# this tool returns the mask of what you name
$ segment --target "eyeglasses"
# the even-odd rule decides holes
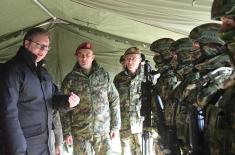
[[[45,51],[49,51],[50,49],[50,47],[39,43],[37,42],[35,42],[31,40],[28,40],[31,42],[35,44],[36,46],[35,47],[41,50]]]
[[[126,57],[125,60],[128,61],[136,61],[140,59],[140,57]]]

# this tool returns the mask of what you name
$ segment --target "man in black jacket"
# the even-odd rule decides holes
[[[0,155],[3,155],[3,138],[2,131],[1,122],[1,118],[0,121]],[[3,63],[0,63],[0,74],[1,76],[1,72],[3,67]]]
[[[19,48],[19,50],[15,57],[5,63],[1,77],[0,84],[0,117],[2,124],[4,143],[4,147],[7,155],[51,155],[51,147],[50,132],[52,125],[52,108],[68,110],[75,106],[79,103],[79,97],[73,93],[69,96],[59,94],[57,87],[53,84],[51,76],[43,66],[43,59],[48,53],[50,41],[49,38],[49,33],[45,30],[41,28],[34,28],[29,30],[25,36],[23,42],[23,46]]]

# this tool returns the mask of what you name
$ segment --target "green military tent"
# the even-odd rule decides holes
[[[55,81],[59,84],[64,77],[72,68],[75,62],[74,51],[79,44],[84,41],[89,41],[93,43],[95,47],[97,61],[113,75],[113,76],[122,69],[119,63],[119,58],[128,47],[133,46],[138,46],[150,61],[153,54],[149,50],[150,44],[157,39],[165,37],[176,39],[187,36],[191,29],[196,26],[205,23],[210,22],[210,12],[212,0],[18,0],[14,1],[10,0],[0,0],[0,62],[4,62],[13,56],[22,43],[22,37],[28,29],[34,26],[42,26],[50,30],[52,34],[52,48],[49,52],[47,58],[47,68],[52,74]]]

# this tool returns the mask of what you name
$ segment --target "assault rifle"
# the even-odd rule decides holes
[[[142,143],[142,147],[143,155],[150,155],[150,135],[149,131],[145,130],[147,128],[151,128],[152,126],[151,116],[152,108],[151,101],[152,101],[153,83],[153,77],[156,73],[157,72],[153,71],[150,65],[148,60],[145,60],[144,68],[144,79],[141,84],[141,93],[142,91],[141,100],[142,103],[141,108],[141,116],[144,117],[143,126]]]

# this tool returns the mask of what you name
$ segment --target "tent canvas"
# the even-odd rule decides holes
[[[210,17],[210,12],[212,0],[131,0],[126,1],[122,0],[22,0],[18,1],[0,0],[0,21],[1,25],[0,30],[0,62],[4,62],[13,56],[22,43],[22,38],[28,28],[38,25],[43,26],[51,31],[52,35],[52,50],[49,51],[47,58],[47,68],[52,74],[55,81],[59,84],[67,73],[70,72],[76,60],[74,56],[75,50],[80,43],[84,41],[89,41],[93,43],[95,47],[96,57],[97,61],[114,76],[122,69],[119,63],[119,58],[128,47],[135,46],[139,47],[149,60],[152,60],[153,53],[149,51],[149,45],[154,41],[160,38],[169,37],[176,39],[187,36],[190,30],[194,27],[201,24],[211,22]]]

